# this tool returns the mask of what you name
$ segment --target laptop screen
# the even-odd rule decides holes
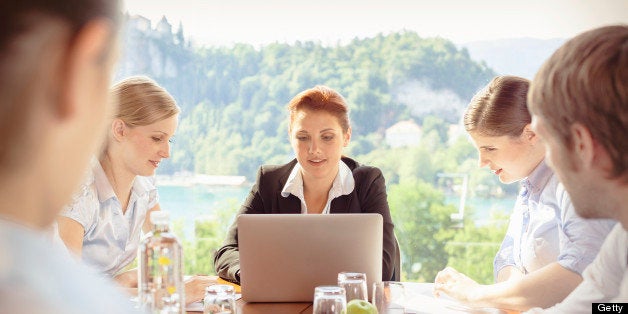
[[[238,216],[238,240],[240,259],[240,276],[242,288],[242,298],[248,302],[312,302],[314,293],[314,287],[322,285],[337,285],[337,274],[343,271],[366,273],[370,296],[373,282],[381,280],[382,266],[382,248],[383,220],[380,214],[362,214],[336,214],[320,215],[290,214],[246,214]]]

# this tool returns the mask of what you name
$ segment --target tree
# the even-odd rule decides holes
[[[457,231],[453,239],[445,245],[445,250],[449,256],[448,265],[465,274],[476,281],[481,284],[490,284],[494,282],[493,267],[493,260],[505,235],[508,224],[508,218],[505,214],[493,213],[491,221],[487,225],[478,226],[476,222],[472,219],[472,214],[465,217],[464,228]],[[466,212],[472,211],[469,207]]]
[[[185,41],[183,29],[183,25],[181,21],[179,23],[178,29],[175,35],[175,44],[176,44],[180,46],[184,46],[185,45]]]
[[[215,209],[213,216],[199,217],[195,222],[195,230],[193,239],[186,239],[184,235],[182,222],[175,222],[173,230],[176,235],[182,235],[178,237],[182,244],[184,253],[184,265],[186,274],[205,274],[210,275],[214,274],[213,257],[215,252],[221,247],[228,230],[235,217],[236,212],[240,205],[236,199],[230,200],[227,205],[223,207]]]
[[[148,75],[164,86],[174,97],[182,108],[181,131],[187,130],[185,135],[194,139],[178,141],[176,155],[162,168],[169,173],[180,171],[217,171],[221,174],[253,176],[251,173],[240,173],[275,158],[255,148],[252,139],[261,128],[267,137],[285,140],[285,131],[279,130],[286,118],[285,105],[296,93],[319,84],[328,85],[337,90],[345,97],[350,108],[357,153],[366,154],[382,145],[371,140],[375,136],[383,136],[384,129],[401,120],[409,118],[409,109],[398,100],[398,85],[411,81],[427,81],[436,89],[450,90],[461,96],[466,95],[495,74],[484,65],[473,62],[465,50],[461,50],[446,39],[420,38],[416,33],[407,31],[361,39],[355,39],[349,44],[330,47],[311,41],[292,44],[276,43],[258,48],[242,43],[227,47],[211,47],[199,48],[178,44],[182,40],[183,28],[181,23],[173,41],[154,36],[154,30],[130,29],[125,40],[125,50],[119,75],[125,76],[137,74]],[[427,119],[428,129],[435,129],[441,143],[445,143],[447,117],[440,116],[431,120]],[[211,112],[212,119],[186,118]],[[214,141],[228,142],[230,150],[226,151],[224,145],[213,145]],[[177,75],[171,77],[164,74],[175,71]],[[212,137],[219,133],[224,139]]]
[[[473,61],[465,49],[459,49],[451,42],[442,38],[421,38],[414,32],[406,31],[353,40],[349,43],[330,47],[315,42],[277,43],[258,48],[245,44],[222,47],[195,48],[184,44],[182,24],[173,39],[165,40],[152,35],[152,30],[131,29],[125,39],[125,51],[118,77],[138,74],[149,75],[170,92],[182,108],[180,125],[172,151],[172,157],[163,163],[159,173],[172,173],[183,171],[221,175],[243,175],[252,181],[260,165],[285,163],[293,156],[287,137],[288,122],[286,104],[296,93],[319,84],[327,85],[341,92],[349,105],[353,128],[352,143],[346,152],[362,163],[379,167],[386,179],[391,210],[402,252],[404,278],[412,280],[431,281],[437,272],[449,263],[482,281],[490,280],[490,262],[502,230],[476,224],[468,217],[462,229],[455,229],[449,215],[457,209],[447,203],[447,195],[433,186],[440,172],[469,174],[470,195],[492,196],[503,187],[494,175],[485,169],[478,169],[475,150],[465,137],[449,142],[449,123],[460,121],[456,110],[427,110],[430,105],[440,106],[451,101],[432,101],[440,94],[453,95],[455,99],[469,99],[475,91],[496,74],[484,64]],[[212,254],[226,233],[225,228],[239,204],[235,204],[217,216],[197,223],[195,239],[184,239],[187,273],[213,273]],[[395,123],[409,118],[423,119],[423,135],[419,146],[391,149],[385,144],[383,131]],[[414,106],[424,110],[418,116],[402,99],[401,86],[406,86]],[[516,190],[517,185],[508,185],[503,190]],[[166,69],[178,74],[168,78]],[[425,95],[421,101],[415,101],[418,94]]]
[[[408,180],[389,187],[388,198],[393,220],[395,224],[395,231],[400,244],[402,256],[402,275],[405,280],[433,281],[437,273],[447,264],[448,256],[444,244],[454,236],[450,214],[456,211],[453,205],[445,205],[443,194],[431,185],[418,180]]]
[[[437,134],[439,138],[441,143],[447,143],[448,141],[449,124],[445,123],[444,119],[431,115],[424,118],[423,123],[423,130],[424,134],[428,134],[428,133],[433,131]]]

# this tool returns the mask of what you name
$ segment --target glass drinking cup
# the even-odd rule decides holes
[[[373,282],[373,291],[372,302],[378,310],[378,313],[383,314],[403,314],[405,311],[404,303],[405,299],[405,290],[403,285],[399,282],[386,281],[382,282]]]
[[[313,314],[341,314],[345,313],[346,309],[346,293],[344,288],[336,286],[320,286],[315,288],[314,300],[313,305]]]
[[[360,299],[368,301],[367,282],[365,273],[349,272],[342,272],[338,274],[338,286],[343,287],[346,292],[346,298],[347,302],[348,302],[354,299]]]
[[[205,297],[203,301],[203,313],[206,314],[237,314],[235,291],[234,287],[230,285],[212,285],[205,288],[206,289]]]

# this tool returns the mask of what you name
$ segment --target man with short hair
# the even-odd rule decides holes
[[[72,193],[77,189],[92,156],[97,150],[103,139],[107,118],[112,108],[107,99],[113,65],[117,55],[117,37],[120,13],[117,0],[20,0],[0,2],[0,132],[2,139],[0,146],[0,313],[62,313],[66,314],[93,313],[129,313],[133,311],[129,297],[124,295],[111,283],[95,274],[69,256],[63,248],[53,244],[48,233],[63,205],[69,203]]]
[[[546,61],[533,80],[528,96],[528,105],[531,112],[533,129],[545,141],[547,159],[570,195],[577,213],[584,218],[612,218],[619,222],[608,236],[595,260],[583,273],[583,282],[561,303],[549,310],[561,313],[590,313],[594,302],[628,302],[628,69],[628,25],[613,25],[590,30],[575,37],[564,44]]]

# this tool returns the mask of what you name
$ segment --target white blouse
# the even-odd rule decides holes
[[[339,162],[339,170],[334,180],[331,188],[328,194],[327,202],[323,210],[322,214],[329,214],[330,210],[330,205],[332,200],[343,195],[348,195],[354,190],[355,184],[351,169],[341,160]],[[292,170],[282,190],[281,194],[283,197],[287,197],[291,194],[297,196],[301,201],[301,211],[303,214],[307,214],[307,206],[304,198],[303,185],[303,181],[300,169],[302,168],[298,162]]]
[[[136,176],[133,185],[130,198],[126,212],[122,211],[121,205],[99,162],[95,161],[92,166],[92,170],[85,183],[81,186],[80,191],[74,198],[73,203],[63,210],[62,215],[76,221],[82,225],[85,231],[83,240],[82,259],[86,264],[110,276],[114,276],[132,262],[136,256],[143,225],[146,218],[147,211],[155,206],[158,202],[158,196],[153,177],[146,177]]]

